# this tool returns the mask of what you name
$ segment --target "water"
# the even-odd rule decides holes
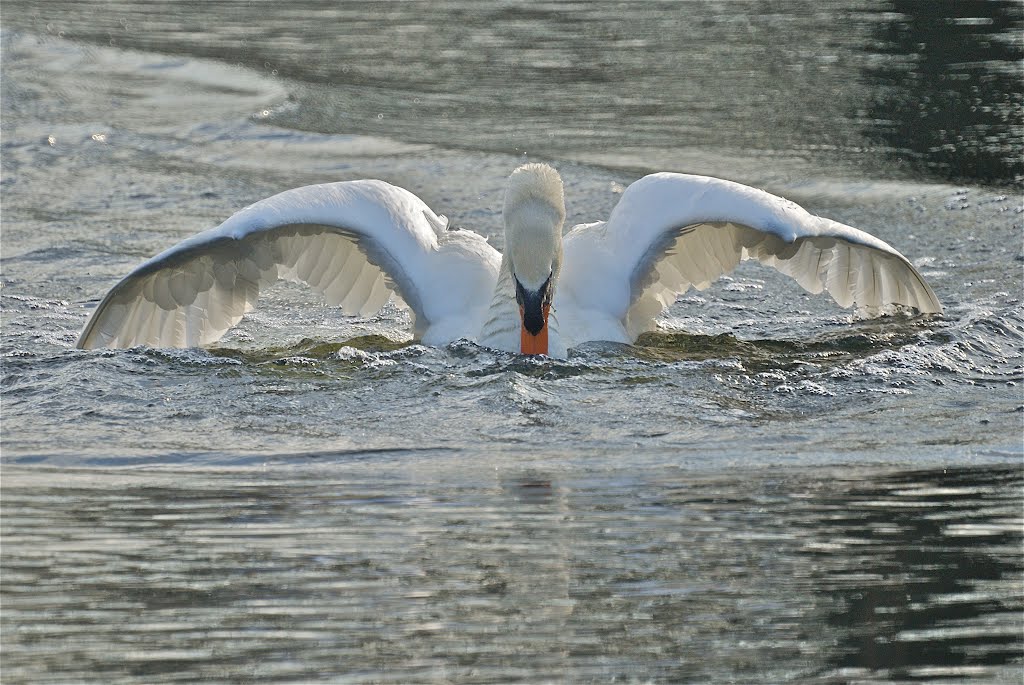
[[[1019,676],[1020,599],[1019,594],[1019,473],[1010,466],[909,472],[855,467],[701,472],[669,465],[632,468],[494,459],[488,464],[438,452],[429,460],[370,454],[339,469],[274,463],[256,476],[188,468],[161,472],[71,470],[55,481],[53,472],[21,470],[5,475],[6,683],[90,678],[98,682],[770,682],[951,681],[1012,682]]]
[[[236,3],[8,3],[4,5],[2,108],[2,332],[3,682],[893,682],[1019,682],[1022,665],[1022,338],[1020,8],[1013,3],[957,3],[955,8],[866,2],[802,6],[725,3],[647,4],[627,22],[628,5],[462,3],[286,4],[251,9]],[[638,346],[590,345],[563,361],[523,359],[459,343],[442,350],[408,344],[402,314],[390,307],[369,322],[341,316],[298,287],[282,286],[213,350],[77,352],[72,343],[98,297],[137,262],[261,197],[307,183],[377,176],[412,189],[437,210],[501,244],[500,200],[505,176],[524,159],[550,159],[565,178],[570,223],[605,217],[626,184],[655,168],[715,174],[765,187],[820,213],[871,231],[904,251],[921,269],[946,307],[944,317],[862,320],[752,264],[705,292],[688,294]]]

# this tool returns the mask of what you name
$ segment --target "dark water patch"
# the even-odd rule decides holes
[[[897,473],[871,485],[853,485],[842,502],[826,499],[817,501],[833,538],[863,560],[851,577],[829,564],[830,551],[809,551],[823,560],[822,586],[839,600],[829,622],[840,635],[833,668],[875,671],[898,681],[951,680],[984,675],[986,664],[1020,668],[1023,598],[1021,592],[1000,596],[990,589],[1002,580],[1020,579],[1021,518],[1013,503],[1021,484],[1021,469],[947,469],[942,472]]]
[[[731,359],[739,360],[745,368],[757,371],[773,369],[791,370],[803,364],[812,363],[819,365],[844,365],[855,359],[862,359],[886,349],[896,350],[921,340],[920,330],[899,327],[877,328],[872,324],[872,332],[848,332],[819,334],[808,340],[741,339],[730,333],[714,335],[696,335],[684,333],[653,332],[642,334],[633,349],[638,357],[654,361],[701,361]]]
[[[411,341],[396,341],[381,335],[374,334],[354,337],[340,342],[336,342],[310,338],[306,338],[284,347],[271,347],[266,349],[248,348],[243,350],[233,348],[216,346],[209,348],[209,354],[214,356],[235,359],[249,363],[261,363],[274,362],[288,359],[309,358],[320,361],[339,358],[339,353],[348,348],[371,354],[386,354],[407,348],[411,345]]]
[[[928,3],[896,0],[884,3],[885,19],[875,22],[867,52],[873,57],[863,74],[873,87],[864,125],[867,137],[884,142],[895,161],[950,180],[992,183],[1024,182],[1024,160],[1019,153],[1024,139],[1024,77],[1019,66],[1024,56],[1024,42],[1019,38],[1024,27],[1024,10],[1019,2],[970,1],[953,3]]]

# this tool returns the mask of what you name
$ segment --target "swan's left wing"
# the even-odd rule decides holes
[[[212,344],[254,307],[262,289],[281,279],[302,281],[348,314],[373,315],[395,294],[411,311],[415,337],[436,344],[475,334],[486,311],[487,298],[497,277],[499,255],[481,236],[465,231],[448,231],[447,224],[413,193],[381,181],[365,180],[309,186],[286,191],[243,209],[217,227],[191,237],[140,265],[109,291],[89,319],[76,344],[80,348],[148,346],[177,347]]]
[[[653,320],[691,286],[702,290],[719,277],[732,271],[741,260],[755,259],[794,278],[803,288],[815,294],[825,290],[843,307],[855,306],[874,315],[887,305],[903,305],[927,314],[943,311],[932,289],[908,260],[888,244],[860,230],[807,212],[791,201],[745,185],[709,177],[660,172],[643,178],[627,187],[607,222],[578,226],[564,237],[565,258],[558,293],[574,312],[601,313],[618,322],[629,341],[653,326]]]

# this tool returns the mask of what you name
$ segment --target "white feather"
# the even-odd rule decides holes
[[[492,292],[501,256],[481,237],[464,231],[436,232],[446,225],[417,197],[405,190],[379,181],[355,181],[300,188],[263,200],[235,214],[220,226],[188,239],[139,266],[111,290],[96,309],[79,338],[78,347],[194,344],[197,334],[203,344],[213,343],[255,305],[261,290],[281,277],[305,279],[314,287],[326,286],[328,301],[345,303],[347,311],[370,315],[388,300],[391,283],[412,310],[417,330],[438,339],[476,336],[486,312],[486,302],[450,302],[451,294]],[[164,332],[164,327],[174,327],[176,319],[153,319],[156,309],[173,311],[188,307],[185,320],[203,334]],[[193,306],[201,293],[208,293],[201,308]],[[380,278],[382,264],[388,272],[388,282]]]
[[[631,342],[689,287],[704,288],[746,259],[755,259],[788,275],[811,293],[826,291],[840,304],[878,313],[887,304],[905,305],[924,313],[941,312],[941,305],[915,268],[894,248],[863,231],[812,215],[790,201],[747,186],[707,177],[664,173],[641,178],[624,192],[607,221],[576,226],[562,239],[561,228],[565,213],[562,183],[554,168],[532,163],[512,173],[505,199],[506,253],[503,258],[478,234],[452,229],[412,193],[380,181],[353,181],[293,189],[249,206],[215,228],[192,237],[140,265],[105,295],[76,343],[82,348],[143,345],[184,346],[212,344],[254,307],[261,291],[281,278],[302,280],[347,313],[370,317],[392,297],[412,313],[413,335],[428,344],[444,344],[464,336],[501,349],[518,351],[521,324],[515,282],[537,290],[549,276],[555,287],[549,326],[549,353],[563,356],[569,347],[591,340]]]
[[[935,295],[908,260],[888,244],[858,229],[811,215],[796,204],[763,191],[727,181],[699,176],[662,173],[644,177],[626,189],[606,223],[578,226],[568,233],[564,242],[564,264],[554,306],[559,310],[601,311],[614,323],[595,334],[606,339],[618,339],[624,329],[630,340],[653,327],[655,318],[692,284],[699,289],[732,270],[741,260],[755,259],[790,276],[811,293],[826,290],[844,308],[855,304],[872,313],[887,304],[906,305],[926,314],[943,311]],[[571,337],[570,346],[592,338]],[[676,297],[665,298],[665,288]]]

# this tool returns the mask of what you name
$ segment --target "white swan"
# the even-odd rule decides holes
[[[691,285],[701,290],[746,259],[756,259],[790,276],[812,294],[826,290],[844,308],[855,304],[873,314],[891,303],[930,313],[943,311],[933,291],[904,256],[884,242],[857,229],[810,214],[792,202],[751,187],[709,177],[664,173],[646,176],[627,188],[607,221],[577,226],[561,236],[565,213],[561,178],[550,165],[528,164],[515,170],[509,180],[503,208],[506,250],[502,256],[476,233],[452,229],[413,193],[374,179],[310,186],[286,191],[243,209],[217,227],[191,237],[140,265],[110,290],[93,313],[76,343],[79,348],[147,346],[178,347],[212,344],[254,307],[261,289],[282,278],[302,281],[349,314],[373,315],[392,297],[410,310],[416,340],[438,346],[462,338],[507,351],[564,356],[568,348],[594,339],[631,343]]]

